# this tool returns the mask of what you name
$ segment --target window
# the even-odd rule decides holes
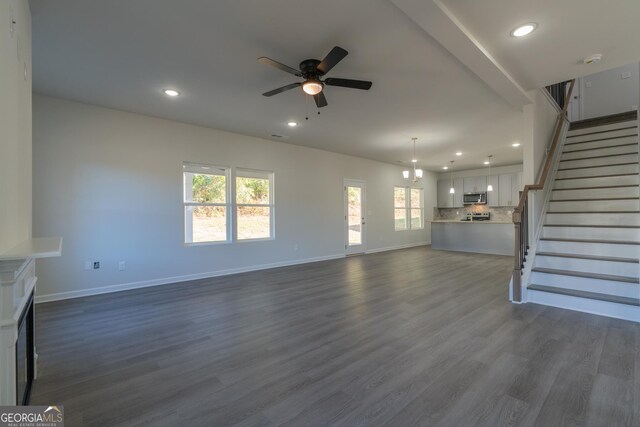
[[[229,241],[230,222],[228,200],[229,190],[228,183],[229,169],[227,168],[190,164],[184,163],[183,168],[184,204],[185,226],[185,243],[225,242]]]
[[[273,238],[273,173],[269,172],[238,169],[236,175],[235,197],[236,201],[236,208],[237,240],[268,239]]]
[[[236,169],[233,176],[231,168],[183,163],[184,219],[185,244],[226,243],[234,240],[239,241],[267,239],[273,238],[273,209],[273,172]],[[231,232],[233,223],[235,226],[235,233]]]
[[[415,229],[420,229],[424,228],[424,216],[423,189],[404,187],[394,187],[394,226],[396,231]]]

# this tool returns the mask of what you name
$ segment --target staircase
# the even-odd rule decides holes
[[[640,321],[640,200],[637,114],[633,112],[573,123],[568,132],[554,181],[542,231],[535,250],[534,262],[527,289],[527,301],[631,320]]]

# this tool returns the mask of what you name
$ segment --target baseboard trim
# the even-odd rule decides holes
[[[422,242],[406,244],[387,247],[379,248],[368,250],[365,251],[365,254],[370,254],[390,251],[411,248],[415,247],[431,245],[430,241],[427,242]]]
[[[210,278],[242,273],[269,269],[331,260],[344,258],[346,254],[332,254],[332,255],[271,263],[202,273],[161,278],[147,280],[106,286],[95,288],[40,295],[36,295],[35,300],[36,304],[91,296],[130,290],[176,283],[194,280]],[[400,245],[369,250],[365,252],[367,254],[408,248],[429,245],[430,241],[410,244]]]
[[[344,258],[345,254],[334,254],[326,256],[294,260],[229,269],[193,274],[154,279],[107,286],[95,288],[41,295],[37,295],[35,299],[35,304],[90,296],[143,288],[170,284],[194,280],[210,278],[274,268],[331,260],[335,259]]]

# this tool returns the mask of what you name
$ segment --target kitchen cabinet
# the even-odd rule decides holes
[[[463,183],[464,193],[471,193],[486,192],[487,182],[487,176],[479,176],[477,177],[468,177],[463,179]]]
[[[487,186],[491,185],[493,189],[492,191],[487,191],[487,205],[491,207],[495,207],[500,206],[499,189],[499,176],[495,175],[490,175],[492,176],[487,176]]]
[[[463,178],[454,178],[453,183],[455,193],[451,195],[450,190],[452,182],[450,178],[448,179],[439,179],[437,185],[437,207],[444,208],[463,207]]]
[[[511,174],[507,174],[499,175],[499,200],[500,206],[516,206],[519,199],[520,181],[518,172]]]
[[[463,201],[463,193],[464,195],[463,187],[464,179],[462,178],[454,178],[454,188],[455,192],[453,196],[453,207],[462,207],[464,206]]]
[[[451,179],[442,179],[437,181],[437,207],[442,208],[453,208],[453,195],[449,193],[451,183]]]

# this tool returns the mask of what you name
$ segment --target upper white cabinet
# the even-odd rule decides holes
[[[463,193],[488,192],[487,193],[487,202],[488,206],[516,206],[519,200],[519,192],[522,187],[522,173],[510,173],[508,174],[461,178],[453,178],[453,184],[455,191],[454,195],[450,194],[450,190],[452,182],[450,178],[446,178],[438,180],[437,189],[437,206],[441,208],[452,208],[463,207]],[[493,191],[487,192],[487,186],[488,184],[492,185]]]
[[[511,174],[507,174],[499,175],[499,200],[500,206],[517,206],[519,199],[520,181],[518,172]]]
[[[490,175],[492,176],[487,176],[487,186],[490,185],[492,186],[492,191],[487,191],[487,204],[490,206],[500,206],[499,187],[499,176],[495,175]]]
[[[455,178],[452,183],[451,179],[439,179],[437,185],[437,207],[444,208],[463,207],[463,178]],[[453,182],[455,193],[451,195],[450,189]]]
[[[477,177],[470,177],[464,178],[464,193],[469,193],[486,192],[487,184],[487,176],[479,176]]]
[[[449,179],[442,179],[437,181],[437,206],[443,208],[449,208],[453,207],[453,196],[450,192],[450,188],[451,182]]]

